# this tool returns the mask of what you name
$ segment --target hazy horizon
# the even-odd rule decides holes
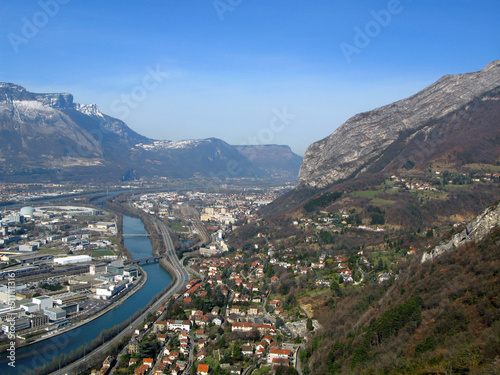
[[[64,0],[44,0],[24,2],[0,2],[4,11],[0,17],[2,33],[0,69],[1,81],[18,84],[33,92],[67,92],[73,94],[75,102],[85,104],[96,103],[102,112],[125,121],[133,130],[150,138],[176,140],[217,137],[231,144],[286,144],[301,156],[311,143],[327,136],[350,117],[414,94],[444,75],[477,71],[500,56],[500,26],[497,21],[500,5],[497,1],[413,2],[409,0],[364,2],[276,1],[264,4],[245,1],[213,1],[193,4],[152,1],[139,4],[129,1],[103,3],[95,1],[80,3]],[[288,114],[283,122],[277,113]]]

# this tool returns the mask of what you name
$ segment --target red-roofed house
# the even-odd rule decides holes
[[[209,373],[209,365],[204,364],[200,364],[198,365],[197,374],[200,375],[208,375]]]
[[[292,355],[290,350],[284,349],[271,348],[269,352],[268,359],[268,363],[273,363],[273,360],[278,359],[290,360]]]
[[[158,334],[157,339],[159,342],[164,343],[166,340],[167,335],[165,334]]]
[[[138,361],[138,359],[136,358],[130,358],[129,362],[129,366],[135,365]]]
[[[288,359],[278,358],[274,358],[272,361],[272,367],[271,365],[272,370],[276,370],[280,367],[289,367],[290,362]]]
[[[149,366],[144,364],[134,370],[134,375],[144,375],[148,372],[149,368]]]

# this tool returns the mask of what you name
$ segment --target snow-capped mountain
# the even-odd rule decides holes
[[[82,104],[74,103],[72,94],[43,94],[31,93],[21,86],[9,83],[0,83],[0,180],[6,181],[99,180],[114,180],[158,175],[156,176],[187,178],[195,176],[218,177],[261,177],[267,174],[255,166],[232,146],[221,140],[213,138],[201,140],[191,140],[174,142],[153,140],[136,133],[122,121],[102,113],[95,104]]]

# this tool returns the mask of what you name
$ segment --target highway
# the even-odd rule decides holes
[[[167,292],[147,310],[136,319],[129,324],[129,329],[125,329],[112,339],[94,350],[84,358],[78,360],[57,371],[50,373],[54,375],[77,374],[82,373],[82,368],[91,356],[104,355],[112,346],[120,341],[128,334],[132,333],[132,329],[142,323],[149,313],[153,312],[166,302],[171,296],[185,289],[185,285],[189,282],[189,274],[178,258],[167,228],[164,223],[154,217],[154,222],[160,230],[165,243],[168,255],[173,268],[174,273],[173,277],[175,281]]]
[[[164,241],[166,246],[166,254],[169,258],[171,263],[175,270],[177,278],[184,283],[184,287],[189,281],[189,274],[180,261],[177,256],[175,250],[173,243],[169,234],[169,231],[165,224],[160,220],[155,218],[154,220],[157,226],[160,230]]]

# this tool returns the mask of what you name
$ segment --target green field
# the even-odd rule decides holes
[[[496,173],[500,173],[500,165],[484,164],[475,163],[473,164],[467,164],[462,167],[465,168],[472,170],[479,171],[486,171]]]
[[[104,250],[98,251],[100,250],[95,250],[90,252],[92,257],[111,256],[116,254],[113,251],[109,250]]]
[[[253,372],[254,375],[259,375],[270,374],[271,372],[271,367],[269,366],[264,366],[258,369]]]
[[[373,198],[372,200],[373,204],[378,205],[391,205],[395,203],[396,203],[396,201],[384,199],[378,198]]]
[[[383,191],[382,189],[381,189],[377,189],[379,190],[360,191],[356,191],[351,193],[351,195],[361,197],[366,197],[372,199],[373,199],[378,195],[384,192]]]
[[[49,254],[53,255],[66,254],[66,251],[59,249],[51,249],[43,248],[39,250],[40,255],[41,254]]]
[[[170,227],[174,230],[180,232],[188,232],[189,230],[184,224],[177,222],[172,222],[168,224],[170,225]]]
[[[400,258],[401,254],[394,251],[381,251],[383,252],[378,252],[370,253],[368,256],[370,262],[373,266],[377,265],[380,259],[385,263],[389,264],[394,262],[395,260]]]
[[[351,195],[358,197],[362,197],[369,198],[371,199],[373,204],[378,205],[391,205],[395,203],[395,202],[396,201],[379,198],[377,198],[377,196],[383,193],[391,192],[389,188],[386,192],[382,189],[376,189],[378,190],[356,191],[351,193]]]

